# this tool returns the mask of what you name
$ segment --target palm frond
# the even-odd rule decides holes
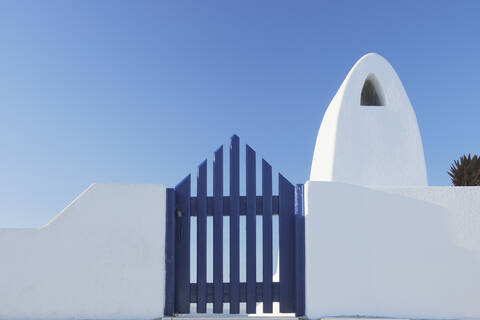
[[[468,156],[464,155],[457,160],[454,160],[453,164],[450,166],[450,170],[447,172],[451,179],[453,186],[480,186],[480,158],[477,154],[472,157],[469,153]]]

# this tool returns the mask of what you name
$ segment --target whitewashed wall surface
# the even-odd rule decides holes
[[[164,269],[165,187],[161,185],[127,185],[93,184],[45,227],[38,229],[0,229],[0,254],[2,261],[0,277],[0,319],[151,319],[163,316],[164,294]]]
[[[306,208],[306,313],[309,318],[358,315],[367,316],[444,319],[446,318],[480,318],[480,187],[366,187],[334,182],[307,182],[305,194]]]

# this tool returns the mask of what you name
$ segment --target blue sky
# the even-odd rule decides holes
[[[235,132],[294,183],[302,183],[308,178],[316,135],[325,109],[354,62],[367,52],[376,52],[387,58],[399,74],[415,110],[423,139],[430,185],[450,185],[447,171],[450,163],[464,153],[478,153],[480,144],[478,125],[480,114],[480,40],[480,2],[444,1],[82,1],[1,1],[0,11],[0,227],[39,226],[45,224],[92,182],[176,184]]]

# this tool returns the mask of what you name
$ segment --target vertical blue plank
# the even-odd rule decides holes
[[[272,286],[273,269],[272,240],[272,167],[264,160],[262,160],[262,184],[263,206],[263,224],[262,222],[263,230],[263,313],[273,313]]]
[[[214,206],[213,229],[214,227],[213,248],[213,271],[214,293],[213,313],[223,313],[223,145],[214,153],[213,172],[213,186]]]
[[[295,255],[294,202],[294,186],[279,173],[279,229],[280,233],[279,237],[280,261],[280,312],[285,313],[291,313],[295,312],[295,295],[296,291],[295,282]]]
[[[296,316],[300,317],[305,315],[305,232],[304,199],[304,187],[302,184],[298,184],[295,189],[295,246],[296,244],[295,252],[296,256],[295,258],[296,264],[295,268],[296,274]]]
[[[165,284],[165,288],[166,292],[165,297],[165,303],[164,314],[167,316],[173,316],[175,312],[175,237],[175,193],[174,189],[168,188],[166,191],[166,221],[165,244],[165,269],[166,273]]]
[[[239,249],[239,181],[240,177],[239,168],[239,137],[235,135],[231,138],[230,151],[230,313],[235,314],[239,314],[240,298],[240,291],[239,276],[240,272],[239,267],[240,266],[239,261],[240,254]]]
[[[197,313],[206,313],[206,283],[207,261],[207,246],[206,244],[207,228],[207,162],[206,160],[198,166],[197,187]]]
[[[256,313],[256,174],[255,155],[255,151],[247,145],[246,148],[246,186],[247,198],[246,235],[247,249],[246,253],[247,271],[247,313]]]
[[[190,313],[190,206],[191,178],[189,174],[186,178],[175,187],[176,219],[176,243],[175,264],[176,268],[175,277],[175,308],[177,313]]]

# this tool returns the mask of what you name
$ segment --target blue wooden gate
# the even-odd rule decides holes
[[[190,313],[190,303],[196,303],[196,313],[207,313],[207,303],[213,303],[213,313],[223,313],[223,303],[230,303],[229,312],[237,315],[240,311],[240,302],[246,303],[246,312],[250,314],[256,313],[256,303],[263,302],[263,313],[273,313],[273,302],[279,302],[281,313],[294,313],[298,316],[303,316],[305,307],[305,270],[303,194],[303,185],[294,186],[279,173],[278,195],[272,194],[272,167],[262,159],[262,196],[257,196],[256,183],[256,155],[254,150],[246,145],[246,196],[240,196],[240,139],[235,135],[231,138],[229,172],[229,196],[223,196],[223,145],[214,153],[213,168],[213,196],[207,196],[207,161],[202,162],[198,168],[196,197],[191,195],[191,178],[190,174],[173,189],[167,189],[166,246],[166,282],[165,315],[183,314]],[[272,215],[279,215],[279,282],[273,282]],[[197,253],[196,251],[197,280],[193,284],[190,280],[190,231],[191,217],[197,217],[196,231]],[[240,282],[240,235],[239,220],[242,215],[246,216],[246,282]],[[223,216],[229,216],[229,265],[230,282],[223,282]],[[213,283],[207,283],[207,216],[213,216]],[[262,241],[263,255],[263,282],[256,282],[256,241]],[[262,238],[256,236],[256,216],[262,216]]]

